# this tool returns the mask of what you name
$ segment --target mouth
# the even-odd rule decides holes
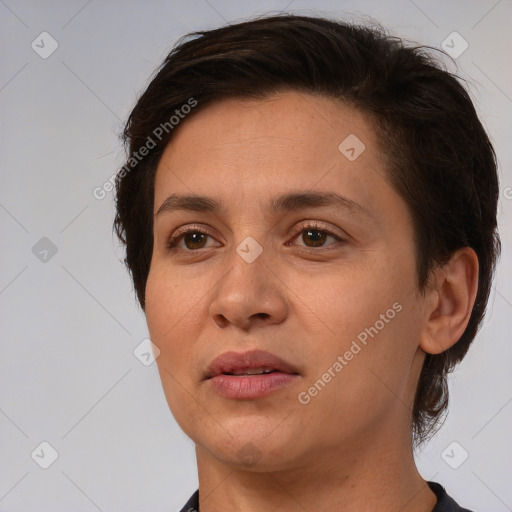
[[[249,368],[245,369],[236,369],[231,372],[225,372],[222,374],[226,375],[247,376],[260,375],[279,372],[278,370],[271,368]]]
[[[243,353],[231,352],[223,353],[214,360],[207,369],[204,379],[210,384],[212,390],[224,397],[235,399],[253,399],[260,398],[290,385],[299,377],[299,373],[294,366],[278,356],[259,350],[254,350]]]
[[[294,366],[278,356],[262,350],[253,350],[241,353],[231,351],[223,353],[212,361],[205,373],[205,379],[210,379],[220,375],[248,376],[274,373],[293,374],[298,375],[298,371]]]

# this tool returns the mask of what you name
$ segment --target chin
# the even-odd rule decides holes
[[[293,434],[281,424],[283,418],[271,421],[267,418],[262,418],[259,422],[254,417],[238,418],[235,423],[223,421],[222,426],[218,425],[206,435],[204,431],[195,431],[186,434],[199,446],[220,462],[237,470],[244,470],[258,472],[278,471],[294,466],[294,460],[301,460],[300,447],[297,442],[298,436]]]
[[[234,442],[232,440],[230,445],[218,446],[216,442],[214,446],[207,446],[211,456],[215,457],[219,462],[236,470],[256,472],[273,472],[283,470],[293,466],[293,461],[299,458],[298,453],[290,453],[292,446],[268,446],[268,441],[265,446],[258,440],[245,440],[239,439]]]

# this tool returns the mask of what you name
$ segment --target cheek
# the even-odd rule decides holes
[[[183,284],[176,274],[171,275],[157,266],[153,266],[148,277],[146,288],[146,301],[145,314],[151,340],[160,350],[160,354],[156,361],[165,397],[172,413],[178,423],[184,431],[193,419],[190,405],[190,393],[193,392],[192,372],[194,361],[194,344],[190,342],[200,335],[193,329],[200,329],[201,322],[195,321],[193,317],[197,308],[201,303],[200,299],[201,295],[200,290],[192,290]]]
[[[400,259],[400,264],[380,253],[365,265],[346,273],[340,273],[337,279],[333,276],[329,279],[319,279],[325,293],[316,288],[316,293],[304,299],[311,310],[318,311],[322,330],[326,335],[320,351],[310,347],[311,356],[315,363],[314,373],[309,376],[313,381],[332,366],[339,356],[343,356],[344,386],[349,384],[354,391],[359,390],[363,396],[376,392],[375,387],[384,387],[374,373],[393,388],[399,388],[407,374],[417,348],[421,323],[419,300],[416,294],[414,263],[413,258]],[[314,342],[315,336],[313,328],[308,336]]]
[[[154,270],[154,266],[152,266],[147,280],[145,292],[145,314],[148,327],[152,341],[158,345],[161,351],[164,347],[162,343],[166,330],[169,330],[169,324],[165,319],[171,314],[176,311],[174,306],[177,304],[172,288],[167,279]]]
[[[186,342],[188,337],[193,336],[192,330],[197,323],[192,320],[200,304],[201,291],[184,285],[175,273],[169,276],[169,272],[156,265],[150,271],[146,287],[146,298],[145,315],[151,339],[160,348],[161,354],[157,361],[160,365],[164,364],[169,371],[173,373],[183,365],[181,361],[192,353],[192,345]]]
[[[314,309],[320,313],[320,317],[324,319],[330,329],[336,335],[340,334],[342,339],[346,339],[346,335],[353,337],[373,326],[377,322],[378,331],[382,331],[394,322],[399,315],[396,310],[403,306],[410,291],[409,279],[401,278],[402,273],[394,271],[381,253],[380,257],[373,258],[363,265],[350,267],[350,271],[341,272],[337,275],[331,275],[319,280],[319,285],[308,301]]]

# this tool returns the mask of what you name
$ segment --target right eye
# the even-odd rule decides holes
[[[199,249],[208,248],[210,247],[204,245],[208,237],[213,238],[211,235],[203,231],[203,228],[193,227],[195,226],[190,226],[172,235],[168,240],[166,246],[170,251],[178,251],[193,252]],[[185,244],[185,248],[177,246],[182,242]]]

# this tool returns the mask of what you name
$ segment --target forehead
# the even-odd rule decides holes
[[[330,191],[372,202],[371,190],[386,184],[382,155],[372,125],[363,113],[336,100],[322,96],[290,91],[280,93],[261,100],[228,99],[215,102],[194,113],[179,126],[160,160],[155,181],[155,213],[170,193],[209,195],[238,201],[242,207],[293,190]]]
[[[292,161],[311,154],[312,144],[320,151],[326,151],[330,154],[338,150],[338,144],[349,135],[367,139],[374,139],[373,129],[366,115],[358,110],[330,97],[315,95],[294,91],[284,91],[261,99],[250,99],[234,98],[218,100],[202,108],[199,104],[189,117],[184,119],[175,131],[172,139],[165,152],[177,155],[194,149],[193,154],[215,152],[220,144],[225,148],[249,150],[249,144],[256,152],[271,145],[273,150],[292,148],[296,151],[286,156]],[[261,153],[260,158],[265,159],[265,153]]]

